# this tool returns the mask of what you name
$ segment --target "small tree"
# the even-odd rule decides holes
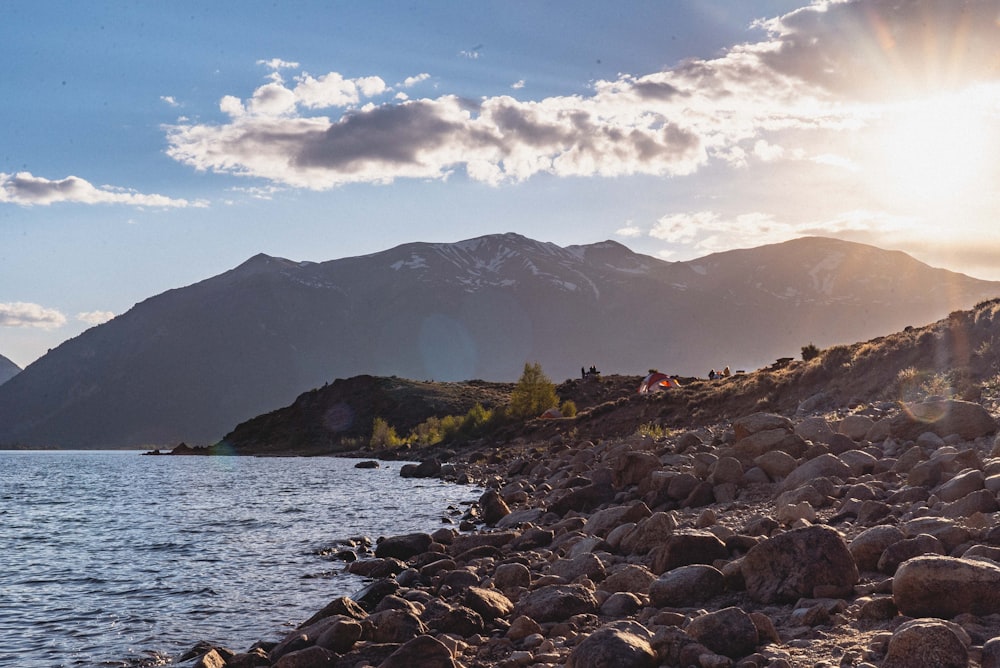
[[[560,412],[563,417],[575,417],[577,414],[577,407],[574,401],[570,400],[564,400],[560,406]]]
[[[402,445],[402,441],[397,434],[394,428],[387,423],[382,417],[376,417],[373,421],[372,433],[370,441],[370,445],[373,449],[382,448],[394,448]]]
[[[558,405],[559,399],[555,392],[555,386],[543,372],[540,363],[525,363],[522,375],[512,392],[507,410],[508,415],[513,418],[523,420],[536,417],[548,409]]]
[[[820,349],[812,343],[809,344],[801,348],[801,354],[803,361],[808,361],[818,357],[820,353]]]

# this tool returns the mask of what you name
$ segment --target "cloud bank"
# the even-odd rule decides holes
[[[21,302],[11,302],[9,303],[0,303],[0,326],[11,327],[29,327],[47,329],[55,329],[66,325],[67,317],[57,310],[43,307],[37,304]]]
[[[191,201],[184,199],[177,199],[155,194],[144,194],[125,189],[108,186],[97,187],[82,178],[71,176],[58,180],[51,180],[33,175],[28,172],[19,172],[15,174],[0,173],[0,203],[7,203],[29,206],[39,205],[44,206],[64,202],[91,204],[120,204],[139,207],[170,208],[207,207],[207,202],[200,200]]]
[[[371,100],[393,89],[377,76],[349,79],[334,71],[317,77],[302,72],[290,85],[276,72],[246,100],[227,95],[219,105],[231,118],[224,124],[181,123],[167,128],[168,156],[199,170],[258,177],[289,186],[321,190],[351,183],[387,183],[399,178],[444,179],[461,169],[473,180],[494,184],[521,181],[543,173],[561,176],[688,175],[714,160],[739,169],[752,161],[776,161],[796,155],[765,138],[783,130],[803,134],[858,129],[887,102],[930,91],[952,90],[1000,80],[1000,24],[995,0],[938,1],[934,0],[828,0],[755,25],[767,35],[763,41],[736,46],[713,60],[690,60],[658,73],[594,82],[591,94],[522,101],[503,95],[470,101],[451,95],[416,100],[401,94],[392,102],[373,104]],[[405,86],[424,78],[423,74],[407,79]],[[310,115],[315,110],[331,110],[331,115]]]

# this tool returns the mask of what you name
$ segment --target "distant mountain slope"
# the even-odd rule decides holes
[[[302,392],[336,379],[365,374],[435,380],[515,380],[527,360],[538,361],[555,380],[577,375],[581,366],[598,365],[603,371],[639,375],[651,367],[685,375],[705,375],[710,367],[756,368],[783,356],[796,356],[803,344],[849,343],[935,320],[950,312],[1000,294],[1000,285],[929,267],[904,254],[826,238],[812,238],[672,263],[637,254],[614,241],[565,248],[505,233],[450,244],[412,243],[374,254],[319,263],[302,263],[260,255],[221,275],[147,299],[120,316],[60,345],[0,388],[0,444],[100,447],[214,442],[240,422],[290,403]]]
[[[21,371],[20,367],[10,360],[2,355],[0,355],[0,385],[1,385],[16,375]]]

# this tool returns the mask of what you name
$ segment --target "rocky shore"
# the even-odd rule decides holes
[[[594,443],[563,436],[465,451],[433,470],[442,477],[487,482],[481,498],[460,521],[432,532],[385,537],[372,545],[346,543],[336,554],[347,570],[371,579],[371,584],[352,596],[335,599],[280,641],[237,651],[200,644],[181,661],[199,668],[273,666],[277,668],[573,667],[842,668],[1000,667],[1000,448],[995,417],[979,403],[937,399],[901,408],[895,403],[866,404],[832,414],[787,416],[761,411],[708,427],[657,436],[637,435]]]

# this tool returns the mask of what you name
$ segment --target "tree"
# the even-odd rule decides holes
[[[802,346],[801,350],[801,354],[803,361],[808,361],[817,357],[818,357],[821,351],[817,346],[810,342],[807,346]]]
[[[543,412],[558,405],[559,399],[555,392],[555,386],[543,372],[540,363],[525,363],[523,372],[511,394],[507,412],[510,417],[523,420],[539,416]]]
[[[402,445],[402,441],[398,436],[395,429],[391,426],[382,417],[376,417],[373,421],[372,434],[370,440],[370,447],[374,449],[387,448],[395,448]]]

